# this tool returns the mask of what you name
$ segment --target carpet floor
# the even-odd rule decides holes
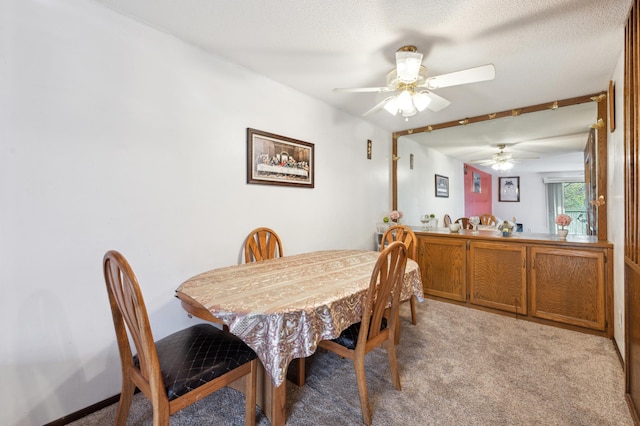
[[[378,349],[367,355],[365,368],[374,425],[634,425],[624,398],[624,373],[612,341],[605,338],[562,329],[428,299],[418,306],[418,325],[409,324],[408,302],[402,305],[401,341],[397,349],[403,391],[395,391],[390,381],[386,352]],[[332,353],[319,351],[307,360],[307,382],[302,388],[287,382],[287,425],[356,425],[362,423],[354,370],[350,360],[342,359]],[[244,425],[244,396],[232,389],[224,389],[171,416],[171,425]],[[151,406],[142,394],[136,394],[127,424],[152,425]],[[77,426],[113,424],[117,403],[71,424]],[[257,408],[257,425],[269,425],[268,418]]]

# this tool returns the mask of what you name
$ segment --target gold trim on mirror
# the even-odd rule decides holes
[[[603,92],[598,94],[593,94],[572,98],[539,104],[525,107],[517,108],[518,114],[524,114],[547,110],[550,104],[557,104],[558,107],[562,107],[574,105],[593,101],[603,95],[606,99],[606,93]],[[396,137],[404,136],[419,133],[428,132],[460,125],[460,119],[452,121],[436,124],[395,132],[392,134]],[[500,118],[513,116],[513,109],[480,116],[466,118],[468,124]]]

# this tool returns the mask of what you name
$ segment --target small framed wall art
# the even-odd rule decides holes
[[[473,192],[476,193],[481,193],[481,176],[480,174],[476,172],[472,172],[473,182]]]
[[[449,178],[441,175],[435,174],[435,197],[442,197],[449,198]]]
[[[247,128],[247,183],[254,184],[293,186],[314,188],[314,144],[258,130]]]
[[[519,177],[499,177],[499,202],[520,202],[519,181]]]

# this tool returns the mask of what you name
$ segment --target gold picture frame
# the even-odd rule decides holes
[[[314,144],[250,128],[247,128],[247,184],[254,184],[292,186],[314,188],[314,171],[315,167],[314,156]]]

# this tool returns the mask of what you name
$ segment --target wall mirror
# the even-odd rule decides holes
[[[473,117],[393,133],[392,197],[394,209],[407,209],[411,201],[423,198],[424,189],[419,183],[406,178],[405,171],[397,165],[408,152],[402,149],[410,144],[421,144],[464,163],[477,159],[489,158],[498,151],[498,144],[507,144],[506,150],[512,153],[515,158],[532,158],[517,163],[518,173],[550,173],[557,172],[570,173],[575,172],[586,179],[589,221],[588,229],[591,235],[597,235],[599,240],[606,240],[606,209],[601,201],[606,200],[606,166],[607,110],[606,94],[604,92]],[[492,174],[496,180],[505,174],[474,163],[473,166]],[[464,205],[452,210],[464,211]]]

